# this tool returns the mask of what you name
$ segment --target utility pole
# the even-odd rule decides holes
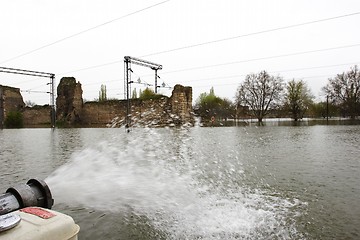
[[[125,127],[128,128],[130,127],[130,101],[129,94],[130,90],[129,88],[130,80],[130,76],[131,76],[129,72],[131,70],[130,67],[130,59],[129,59],[125,57],[124,61],[125,67],[125,79],[124,83],[125,89],[125,95],[127,102],[126,114],[125,121]]]
[[[157,93],[157,87],[158,89],[157,83],[158,75],[157,74],[157,70],[159,69],[155,68],[151,68],[154,70],[155,70],[155,93]]]
[[[54,128],[55,128],[56,119],[56,115],[55,98],[55,74],[51,74],[50,79],[50,94],[51,112],[51,127]]]
[[[133,57],[128,56],[124,56],[124,86],[125,92],[124,96],[127,101],[127,107],[126,111],[125,124],[126,128],[129,128],[131,123],[131,110],[130,97],[130,93],[131,89],[130,84],[134,82],[131,81],[131,64],[134,64],[150,68],[155,71],[155,93],[157,93],[157,77],[158,79],[157,71],[162,69],[162,65],[158,64],[148,61]]]

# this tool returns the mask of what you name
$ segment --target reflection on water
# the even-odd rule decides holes
[[[81,227],[80,238],[89,239],[232,239],[309,239],[346,238],[355,239],[360,236],[359,221],[360,208],[357,203],[360,192],[360,168],[358,143],[360,139],[360,126],[261,127],[198,128],[182,129],[134,129],[129,135],[122,129],[38,129],[0,130],[0,160],[5,170],[0,182],[2,189],[33,177],[46,178],[55,198],[55,208],[72,216]]]

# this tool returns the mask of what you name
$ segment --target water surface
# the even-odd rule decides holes
[[[38,129],[0,130],[0,158],[2,172],[0,186],[4,191],[9,187],[35,177],[47,180],[55,199],[54,209],[71,215],[81,227],[80,239],[297,239],[360,239],[360,208],[358,204],[360,193],[360,163],[359,158],[360,126],[268,126],[262,127],[199,128],[171,129],[135,129],[128,134],[122,129]]]

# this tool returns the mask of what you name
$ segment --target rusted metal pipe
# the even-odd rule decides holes
[[[36,179],[30,179],[26,184],[20,185],[16,187],[11,187],[7,189],[6,193],[0,195],[0,215],[6,214],[13,211],[23,208],[32,206],[36,206],[50,209],[53,205],[54,201],[51,194],[50,190],[48,186],[44,181]]]

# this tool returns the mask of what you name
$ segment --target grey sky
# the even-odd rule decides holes
[[[327,83],[327,79],[349,69],[360,62],[360,32],[358,28],[360,21],[360,1],[356,0],[246,0],[226,0],[222,1],[208,0],[136,0],[130,1],[108,0],[3,0],[0,11],[1,32],[0,57],[0,66],[34,70],[55,73],[57,82],[64,76],[73,76],[82,83],[85,99],[90,100],[97,99],[101,84],[106,84],[109,98],[123,98],[123,57],[127,55],[141,58],[163,65],[163,70],[159,70],[160,84],[164,82],[170,87],[178,83],[193,87],[193,96],[194,100],[203,92],[207,92],[213,86],[217,95],[233,100],[237,87],[247,74],[264,70],[289,80],[293,78],[305,80],[316,97],[321,100],[320,90]],[[47,80],[43,79],[0,73],[0,84],[18,87],[23,90],[48,91]],[[132,79],[140,79],[150,84],[154,84],[154,76],[151,70],[134,65]],[[23,93],[24,98],[41,104],[48,103],[49,97],[47,93]],[[172,89],[160,89],[161,94],[170,95]],[[136,89],[145,88],[145,85],[133,85]],[[304,25],[285,28],[284,27],[308,23]],[[40,49],[23,56],[20,56],[36,49]]]

